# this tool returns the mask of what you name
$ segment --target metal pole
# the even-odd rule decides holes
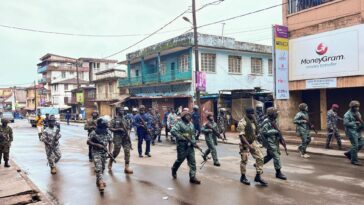
[[[34,81],[34,88],[35,98],[34,96],[35,102],[35,113],[37,110],[37,94],[36,81]]]
[[[76,61],[76,69],[77,83],[77,88],[80,88],[79,77],[79,72],[78,65],[79,61],[77,59]]]
[[[199,60],[198,43],[198,37],[197,28],[196,13],[196,9],[195,0],[192,0],[192,6],[193,22],[194,40],[194,44],[195,62],[195,80],[197,84],[197,74],[199,71]],[[196,94],[195,96],[196,100],[196,104],[200,107],[201,107],[200,96],[200,92],[197,86],[196,87]]]

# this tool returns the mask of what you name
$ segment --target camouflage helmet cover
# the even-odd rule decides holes
[[[360,105],[359,101],[355,100],[354,100],[350,102],[349,107],[351,108],[355,107],[359,107]]]
[[[302,110],[306,110],[308,106],[307,105],[306,103],[302,103],[300,104],[299,105],[299,110],[304,111]]]

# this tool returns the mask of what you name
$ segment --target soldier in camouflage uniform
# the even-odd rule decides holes
[[[248,162],[248,158],[249,152],[256,161],[255,168],[256,166],[256,175],[254,181],[259,183],[264,186],[269,185],[260,177],[263,172],[263,154],[260,149],[259,145],[256,141],[256,137],[258,133],[258,128],[255,117],[253,108],[246,108],[246,116],[239,121],[237,129],[240,133],[239,135],[241,143],[240,142],[240,146],[241,164],[240,162],[241,175],[240,182],[246,185],[250,185],[250,183],[246,177],[246,166]]]
[[[339,118],[337,112],[339,108],[340,107],[336,104],[333,104],[331,109],[327,112],[327,130],[328,132],[326,144],[326,149],[329,149],[332,139],[332,138],[334,135],[337,141],[338,148],[341,150],[342,148],[341,138],[339,134],[339,131],[337,127],[337,123]]]
[[[88,134],[89,137],[90,133],[96,129],[96,122],[99,116],[98,112],[96,111],[95,111],[91,113],[92,118],[88,119],[84,126],[84,129],[87,130]],[[91,146],[90,145],[88,146],[89,150],[88,154],[89,158],[89,161],[92,162],[93,160],[91,149]]]
[[[155,145],[155,141],[157,138],[158,142],[162,142],[160,138],[161,138],[161,130],[162,128],[161,119],[160,119],[161,117],[158,111],[154,110],[151,113],[152,134],[154,135],[152,141],[152,145]]]
[[[133,170],[129,167],[130,161],[131,139],[130,141],[129,131],[130,125],[126,117],[125,112],[120,109],[117,109],[117,114],[115,118],[111,121],[110,125],[110,129],[113,133],[113,142],[114,146],[113,153],[113,157],[116,158],[119,154],[122,146],[124,150],[124,154],[125,166],[124,173],[128,174],[132,174]],[[108,167],[111,171],[112,167],[113,161],[109,159],[109,163]]]
[[[277,110],[273,107],[271,107],[267,109],[267,116],[263,122],[262,123],[261,128],[261,132],[262,136],[266,139],[267,143],[267,154],[264,158],[264,164],[268,163],[271,159],[273,159],[276,172],[276,178],[283,179],[281,180],[286,180],[287,178],[281,171],[280,151],[279,146],[280,141],[279,130],[277,130],[276,121],[278,114]]]
[[[57,172],[55,165],[61,158],[61,153],[59,144],[59,140],[61,137],[60,133],[60,129],[56,126],[56,120],[55,118],[52,114],[49,118],[47,128],[43,131],[41,139],[41,141],[45,143],[45,149],[48,162],[49,165],[51,169],[51,174],[56,174]]]
[[[352,164],[360,166],[361,165],[358,160],[358,152],[363,148],[364,144],[364,143],[363,139],[361,135],[361,131],[364,127],[363,121],[359,112],[360,103],[358,101],[354,100],[355,101],[351,101],[349,105],[350,109],[346,112],[344,116],[344,120],[345,132],[348,138],[349,138],[352,145],[351,149],[344,153],[347,158],[350,159]]]
[[[294,124],[296,124],[296,131],[297,135],[301,138],[301,144],[298,148],[299,154],[300,152],[301,157],[305,158],[309,158],[310,157],[306,152],[306,150],[311,141],[310,131],[311,129],[310,125],[307,123],[309,122],[308,107],[306,103],[302,103],[299,105],[299,109],[300,111],[295,115],[294,120]]]
[[[206,161],[209,154],[211,153],[213,159],[214,165],[215,166],[220,166],[215,145],[217,145],[217,138],[216,133],[215,135],[212,129],[214,129],[215,130],[218,132],[219,129],[217,124],[218,123],[214,122],[214,116],[212,112],[208,112],[207,114],[207,118],[208,122],[202,127],[202,132],[203,132],[205,136],[205,140],[208,148],[204,153],[203,157],[205,161]],[[213,128],[211,129],[210,127],[212,127]]]
[[[6,119],[1,119],[2,126],[1,124],[0,129],[0,163],[1,165],[2,156],[3,154],[4,162],[5,162],[4,167],[8,168],[9,166],[10,168],[9,161],[9,155],[11,144],[13,140],[13,134],[12,127],[11,129],[8,125],[9,121]]]
[[[97,126],[95,130],[91,132],[88,138],[87,144],[93,146],[91,147],[93,159],[95,166],[96,179],[96,183],[101,193],[104,189],[106,185],[104,181],[103,180],[103,176],[102,176],[105,169],[105,165],[108,155],[107,153],[108,149],[111,153],[112,147],[112,137],[111,132],[107,129],[108,127],[108,121],[102,118],[97,119]]]
[[[197,184],[202,183],[196,177],[196,164],[194,147],[196,142],[195,135],[194,127],[191,121],[191,114],[187,112],[181,112],[181,119],[172,127],[171,134],[176,137],[177,149],[177,159],[173,165],[172,169],[172,175],[175,180],[177,177],[177,171],[178,169],[185,159],[187,159],[187,162],[190,169],[189,173],[190,179],[190,183]]]
[[[227,123],[227,119],[226,110],[225,108],[221,108],[217,118],[217,121],[220,132],[221,133],[223,134],[224,140],[226,140],[226,135]]]

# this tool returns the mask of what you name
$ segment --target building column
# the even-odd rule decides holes
[[[130,61],[128,61],[127,68],[127,72],[129,84],[130,84],[131,76],[131,66]]]
[[[144,78],[145,70],[144,72],[145,66],[144,61],[144,57],[141,57],[141,77],[143,85],[144,83]]]
[[[158,78],[158,82],[161,82],[161,78],[160,67],[161,60],[160,56],[160,52],[158,52],[157,59],[157,68]]]
[[[326,117],[327,109],[327,100],[326,89],[321,89],[320,92],[320,119],[321,129],[323,130],[327,129],[327,121]]]

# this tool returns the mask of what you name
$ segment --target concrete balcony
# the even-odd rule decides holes
[[[41,74],[42,73],[46,72],[48,68],[48,65],[46,65],[38,67],[37,72]]]
[[[96,77],[95,81],[99,81],[115,79],[125,78],[126,76],[126,72],[123,70],[113,69],[109,69],[107,70],[101,71],[95,74],[96,76]]]

